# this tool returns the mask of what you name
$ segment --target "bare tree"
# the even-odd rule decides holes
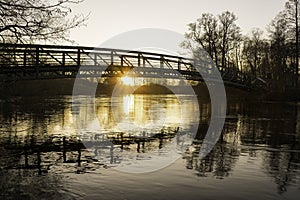
[[[196,43],[196,45],[199,45],[208,52],[212,59],[217,63],[218,61],[218,47],[219,43],[218,28],[218,22],[216,17],[209,13],[204,13],[200,18],[196,20],[196,22],[188,24],[188,30],[185,36],[187,40],[183,43],[183,47],[190,49],[197,48],[195,47],[191,47],[194,45],[191,43]]]
[[[269,43],[262,38],[263,32],[263,31],[257,28],[254,29],[253,29],[250,36],[246,36],[244,39],[243,44],[243,56],[249,66],[251,70],[252,75],[257,76],[264,77],[266,74],[266,70],[267,66],[264,66],[267,64],[268,58],[268,52],[267,54]]]
[[[183,44],[183,47],[190,49],[194,49],[193,44],[198,45],[208,52],[208,53],[218,66],[219,62],[224,68],[226,65],[226,57],[230,57],[230,51],[239,46],[239,42],[241,38],[240,29],[235,23],[237,19],[233,13],[227,11],[216,17],[211,14],[207,13],[202,14],[202,16],[193,23],[188,24],[188,30],[185,35],[186,39]]]
[[[221,47],[221,63],[224,68],[226,65],[226,59],[228,52],[235,48],[235,43],[241,39],[240,28],[234,23],[237,19],[237,17],[231,12],[227,11],[222,13],[222,14],[218,16],[220,23],[219,32],[220,30],[219,36],[220,34],[221,43],[220,41]]]
[[[285,74],[284,73],[287,65],[288,49],[287,43],[288,41],[288,29],[286,20],[284,16],[280,15],[278,15],[272,22],[269,29],[270,35],[270,41],[271,45],[270,50],[271,62],[274,80],[277,81],[279,89],[284,92],[284,85],[285,87],[284,78]]]
[[[27,43],[44,40],[57,42],[64,40],[68,40],[69,31],[74,28],[84,25],[85,21],[87,20],[87,16],[81,15],[71,15],[72,10],[70,9],[71,4],[78,4],[84,0],[59,0],[56,2],[52,0],[0,0],[0,40],[3,44],[4,42]]]
[[[298,78],[299,74],[299,16],[300,12],[299,11],[299,1],[297,0],[289,0],[286,2],[285,9],[282,13],[279,14],[281,15],[285,18],[289,32],[289,39],[291,40],[290,42],[294,44],[295,48],[294,49],[294,56],[296,61],[295,68],[295,74],[296,72]]]

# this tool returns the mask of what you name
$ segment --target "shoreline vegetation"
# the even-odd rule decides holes
[[[75,79],[53,79],[49,80],[33,80],[19,81],[7,83],[0,83],[0,99],[6,99],[11,97],[42,96],[72,95],[74,83]],[[299,89],[291,88],[292,89],[287,89],[283,92],[268,91],[268,90],[261,88],[247,90],[225,85],[227,100],[256,101],[300,101],[300,96]],[[170,89],[164,86],[156,84],[150,85],[144,85],[137,88],[134,94],[151,94],[155,95],[162,94],[173,94],[172,90],[177,94],[186,94],[185,86],[181,87],[175,86],[168,86]],[[205,83],[200,82],[199,84],[192,87],[194,91],[197,96],[204,100],[210,100],[208,90]],[[96,96],[106,95],[110,96],[114,90],[115,84],[98,84],[96,91]],[[89,84],[83,84],[79,87],[82,87],[82,91],[88,91],[89,87]],[[129,89],[130,86],[124,86],[124,90]],[[82,93],[83,96],[87,94]]]
[[[267,83],[278,94],[290,93],[290,89],[293,88],[292,90],[299,89],[299,72],[300,74],[299,61],[300,54],[299,47],[299,34],[300,8],[298,0],[287,0],[284,9],[280,11],[265,29],[259,28],[253,28],[251,32],[246,35],[242,34],[242,30],[237,24],[238,17],[235,13],[228,11],[223,12],[217,15],[209,13],[203,13],[198,19],[193,22],[188,24],[188,29],[185,34],[185,41],[182,42],[181,46],[195,53],[196,57],[198,49],[204,49],[216,65],[224,68],[233,69],[248,74],[249,76]]]

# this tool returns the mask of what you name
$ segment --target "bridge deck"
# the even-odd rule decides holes
[[[41,79],[73,78],[77,76],[84,77],[110,77],[121,76],[131,69],[133,69],[134,75],[140,77],[152,77],[178,79],[184,78],[188,80],[203,81],[203,78],[195,68],[195,61],[192,59],[176,56],[145,52],[114,49],[74,46],[42,45],[12,44],[0,44],[0,73],[1,81],[9,81]],[[218,67],[224,82],[228,84],[244,87],[251,87],[251,79],[249,75],[236,69]],[[212,74],[212,68],[202,62],[200,65],[201,73],[208,75]]]

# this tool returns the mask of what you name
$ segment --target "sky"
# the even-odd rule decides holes
[[[72,12],[76,14],[80,13],[85,14],[90,13],[89,19],[86,26],[81,27],[71,31],[70,35],[70,39],[75,40],[77,45],[90,46],[98,46],[113,37],[124,32],[144,28],[159,28],[171,30],[183,34],[187,31],[187,24],[194,21],[204,13],[211,13],[216,15],[228,10],[234,12],[238,18],[237,25],[241,27],[243,34],[248,34],[253,28],[258,27],[264,30],[274,17],[284,8],[285,0],[86,0],[82,3],[71,8]]]

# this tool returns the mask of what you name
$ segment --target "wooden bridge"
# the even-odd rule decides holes
[[[74,46],[42,45],[14,44],[0,44],[0,82],[5,82],[23,80],[50,79],[73,78],[79,75],[81,77],[108,77],[123,76],[128,70],[133,69],[136,76],[142,77],[167,78],[173,79],[184,78],[188,80],[203,81],[203,78],[195,68],[193,59],[176,56],[145,52],[114,49]],[[224,83],[239,87],[247,88],[251,88],[251,84],[254,79],[250,75],[239,70],[226,67],[218,67]],[[202,73],[209,75],[212,69],[206,66],[202,63],[200,67]],[[180,73],[175,73],[175,70]]]

